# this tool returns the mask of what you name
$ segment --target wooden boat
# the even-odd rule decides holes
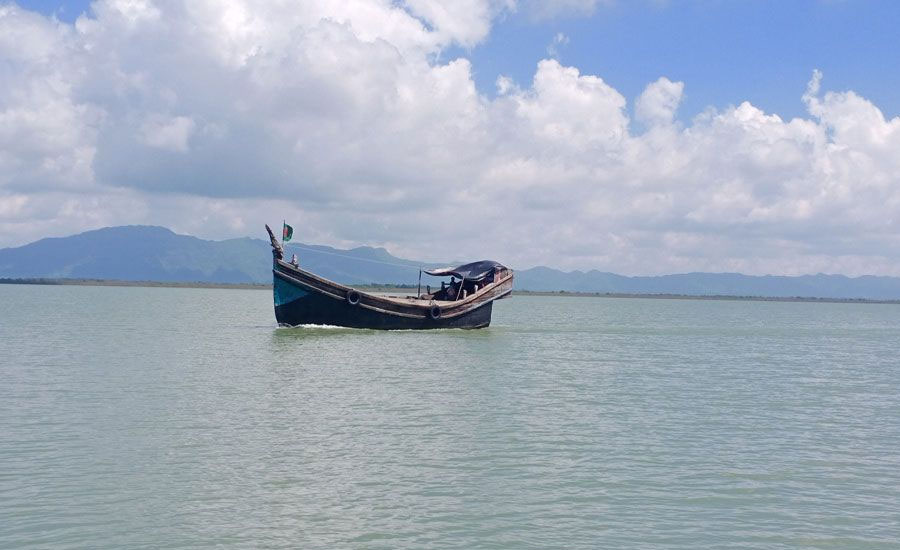
[[[490,325],[493,301],[511,295],[514,271],[496,262],[487,260],[450,268],[423,271],[432,276],[451,277],[451,283],[441,282],[441,288],[414,296],[388,296],[364,292],[320,277],[284,260],[284,250],[268,226],[273,255],[273,289],[276,320],[280,326],[327,325],[358,328],[389,329],[482,328]]]

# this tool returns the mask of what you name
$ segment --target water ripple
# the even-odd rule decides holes
[[[497,303],[493,327],[481,331],[385,332],[316,327],[275,329],[270,294],[256,290],[1,286],[0,323],[0,539],[1,548],[585,548],[899,548],[900,539],[900,382],[896,377],[900,347],[900,317],[897,306],[547,297],[518,297]]]

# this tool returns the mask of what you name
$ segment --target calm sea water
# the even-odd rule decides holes
[[[388,332],[316,328],[276,330],[269,291],[0,285],[0,548],[363,548],[367,549],[576,548],[900,548],[900,306],[546,297],[516,297],[496,304],[493,327],[478,331]]]

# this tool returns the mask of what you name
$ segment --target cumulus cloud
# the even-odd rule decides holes
[[[647,124],[667,124],[672,122],[677,108],[681,101],[685,83],[671,81],[665,77],[661,77],[656,82],[649,84],[638,98],[635,107],[635,114],[637,119]]]
[[[100,0],[72,26],[9,4],[0,7],[0,232],[0,246],[21,244],[37,237],[120,223],[159,223],[180,231],[216,238],[255,234],[265,221],[291,218],[301,240],[339,245],[376,244],[408,257],[438,260],[492,256],[520,268],[537,264],[646,274],[696,270],[789,273],[827,272],[900,274],[900,118],[887,120],[875,105],[852,91],[822,91],[822,75],[816,72],[802,97],[810,116],[786,121],[749,103],[708,110],[691,121],[678,122],[676,113],[686,85],[661,76],[632,103],[603,79],[552,59],[538,61],[531,83],[498,75],[496,98],[477,92],[468,59],[441,59],[450,46],[470,48],[486,38],[497,15],[528,6],[488,0],[474,0],[449,7],[439,2],[367,0],[305,2]],[[561,3],[559,9],[593,9],[596,3]]]
[[[74,87],[79,79],[80,54],[75,34],[70,27],[10,5],[0,6],[0,102],[0,186],[7,189],[34,190],[39,188],[80,187],[93,183],[92,166],[96,136],[95,126],[101,115],[101,109],[76,99]]]

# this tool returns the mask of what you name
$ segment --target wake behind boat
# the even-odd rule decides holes
[[[295,263],[285,262],[283,246],[275,237],[271,229],[266,225],[273,251],[273,289],[276,320],[280,326],[295,326],[309,324],[330,325],[356,328],[391,329],[480,328],[490,326],[493,301],[510,296],[513,283],[513,271],[497,262],[487,260],[466,264],[456,267],[423,271],[432,276],[451,277],[450,283],[442,282],[440,288],[413,296],[400,297],[372,294],[325,279],[301,268]]]

